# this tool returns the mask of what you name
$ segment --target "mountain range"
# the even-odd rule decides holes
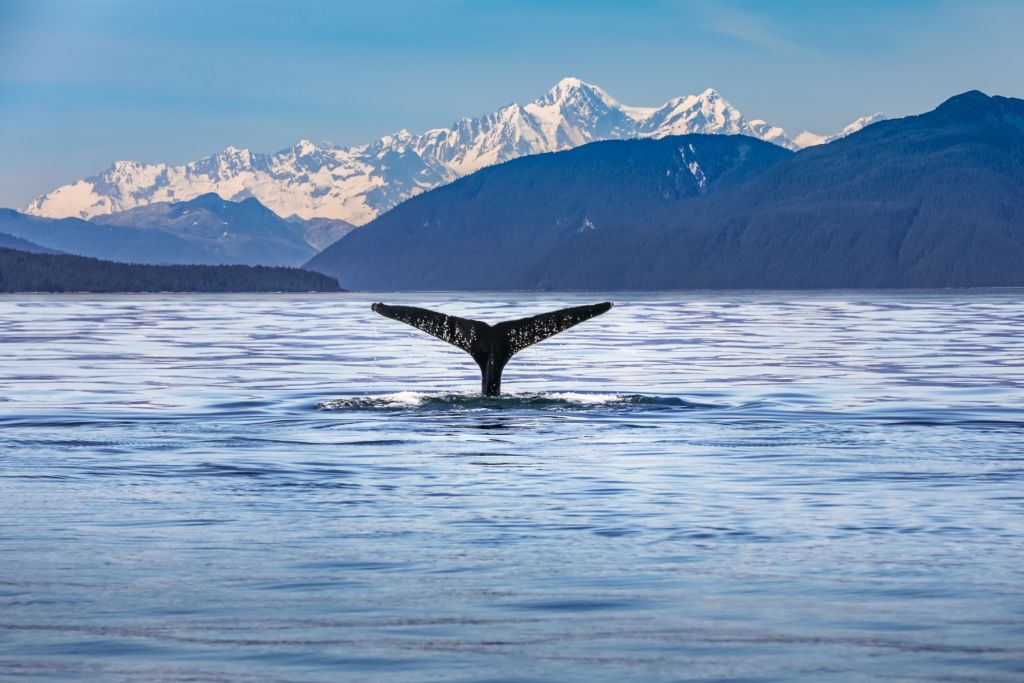
[[[569,151],[531,156],[494,166],[405,202],[321,252],[306,266],[338,278],[343,287],[365,289],[607,289],[1022,286],[1024,276],[1024,100],[970,92],[954,97],[926,114],[872,123],[841,139],[795,152],[746,136],[684,135],[661,139],[600,142]]]
[[[283,219],[251,197],[239,202],[228,201],[210,192],[185,202],[160,202],[113,214],[99,215],[88,221],[76,218],[55,219],[28,215],[0,208],[0,232],[48,249],[115,261],[145,264],[185,263],[192,264],[238,264],[280,266],[297,266],[305,262],[323,247],[355,227],[345,222],[332,219]]]
[[[235,201],[253,197],[280,216],[339,219],[355,225],[365,224],[404,200],[491,165],[528,155],[571,149],[597,140],[651,138],[693,133],[747,135],[790,149],[834,139],[805,132],[791,140],[782,129],[759,119],[747,119],[715,90],[672,99],[657,108],[623,105],[599,87],[567,77],[541,97],[525,105],[511,104],[483,117],[462,119],[451,126],[415,134],[402,130],[365,145],[345,147],[302,140],[290,148],[270,155],[229,147],[209,157],[181,165],[118,161],[101,173],[58,188],[31,201],[23,212],[35,216],[87,219],[160,202],[182,202],[210,192]],[[839,135],[855,131],[866,119],[859,119]]]

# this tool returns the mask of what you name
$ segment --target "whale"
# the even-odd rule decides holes
[[[614,306],[611,302],[571,307],[516,320],[506,321],[492,325],[482,321],[462,318],[418,307],[372,303],[371,310],[383,316],[407,324],[469,353],[481,370],[481,393],[488,397],[500,397],[502,373],[505,366],[517,352],[606,312]]]

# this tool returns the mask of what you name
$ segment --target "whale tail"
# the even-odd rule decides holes
[[[408,324],[469,353],[480,367],[482,378],[482,393],[486,396],[500,396],[501,377],[504,366],[519,351],[609,310],[613,303],[603,303],[572,307],[525,318],[491,325],[484,322],[452,316],[422,308],[373,303],[372,310],[386,317]]]

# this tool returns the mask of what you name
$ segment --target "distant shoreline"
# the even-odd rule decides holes
[[[65,254],[36,253],[0,247],[0,293],[79,294],[180,293],[280,293],[336,292],[343,291],[335,278],[312,271],[289,267],[233,265],[148,265],[116,262]]]
[[[902,294],[947,294],[1014,292],[1024,292],[1024,286],[980,286],[975,287],[921,288],[825,288],[781,289],[768,288],[718,289],[612,290],[410,290],[392,291],[370,290],[229,290],[211,291],[207,290],[119,291],[48,291],[44,290],[0,291],[0,298],[19,296],[97,296],[101,295],[126,296],[215,295],[247,295],[254,294],[298,296],[303,295],[334,295],[339,294],[384,297],[388,296],[401,297],[425,296],[430,297],[448,295],[452,301],[458,301],[459,297],[487,295],[498,297],[505,295],[515,295],[544,297],[597,295],[601,294],[618,299],[656,295],[682,295],[705,294],[710,295],[761,294],[765,295],[836,294],[842,293],[859,294],[883,293]]]

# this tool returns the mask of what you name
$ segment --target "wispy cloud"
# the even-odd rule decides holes
[[[760,13],[739,8],[726,2],[692,2],[688,1],[684,4],[696,14],[705,30],[752,45],[772,50],[787,50],[796,46],[784,36],[784,32],[774,21]]]

